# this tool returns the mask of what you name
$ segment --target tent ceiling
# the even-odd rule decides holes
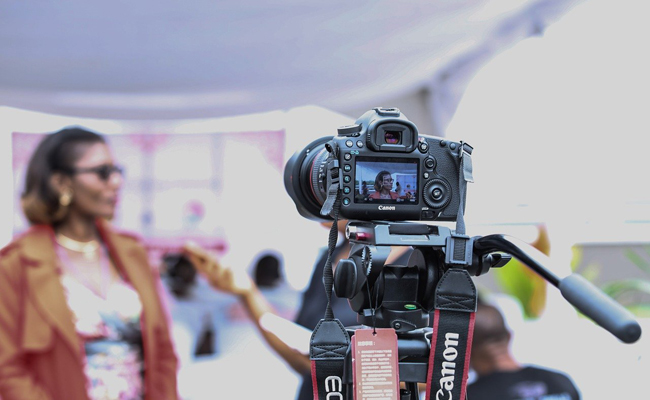
[[[528,0],[346,1],[310,2],[286,0],[278,2],[158,1],[91,2],[74,0],[56,2],[5,0],[0,5],[0,105],[71,115],[106,118],[187,118],[235,115],[312,104],[343,110],[401,95],[430,84],[433,77],[463,55],[511,43],[513,37],[523,37],[531,33],[531,25],[540,29],[571,6],[576,0]],[[507,30],[508,41],[498,41]]]

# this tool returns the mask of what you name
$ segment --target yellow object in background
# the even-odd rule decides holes
[[[513,258],[505,267],[492,270],[495,274],[495,279],[504,291],[518,299],[523,307],[525,318],[532,319],[539,317],[542,313],[546,304],[546,298],[547,282],[524,264],[518,260]],[[547,229],[545,225],[541,224],[537,226],[538,236],[536,240],[530,244],[546,255],[550,255],[550,241]]]

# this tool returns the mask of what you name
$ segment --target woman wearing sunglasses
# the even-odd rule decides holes
[[[32,227],[0,251],[0,398],[4,400],[173,399],[177,398],[176,383],[177,361],[170,338],[166,313],[160,300],[158,278],[149,267],[146,250],[135,237],[114,230],[108,222],[113,216],[122,182],[122,169],[115,165],[110,149],[102,136],[79,128],[68,128],[47,136],[38,146],[28,165],[21,206]]]
[[[385,199],[394,200],[399,198],[399,196],[396,192],[392,190],[393,186],[393,179],[391,173],[388,171],[380,171],[376,176],[374,186],[375,191],[369,197],[372,199]]]

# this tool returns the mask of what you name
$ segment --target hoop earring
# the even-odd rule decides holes
[[[60,195],[59,199],[59,203],[61,207],[67,207],[71,204],[72,198],[73,196],[71,191],[65,191]]]

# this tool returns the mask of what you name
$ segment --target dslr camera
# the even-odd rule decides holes
[[[319,138],[292,156],[285,168],[285,185],[300,214],[306,218],[320,220],[332,219],[327,215],[321,215],[321,208],[331,194],[332,183],[341,190],[340,215],[346,219],[367,221],[374,220],[398,221],[411,220],[430,220],[455,221],[460,207],[464,210],[464,198],[459,187],[462,172],[461,161],[464,152],[471,154],[472,148],[466,144],[429,136],[419,135],[417,127],[396,108],[377,108],[364,113],[354,124],[338,128],[338,136]]]

